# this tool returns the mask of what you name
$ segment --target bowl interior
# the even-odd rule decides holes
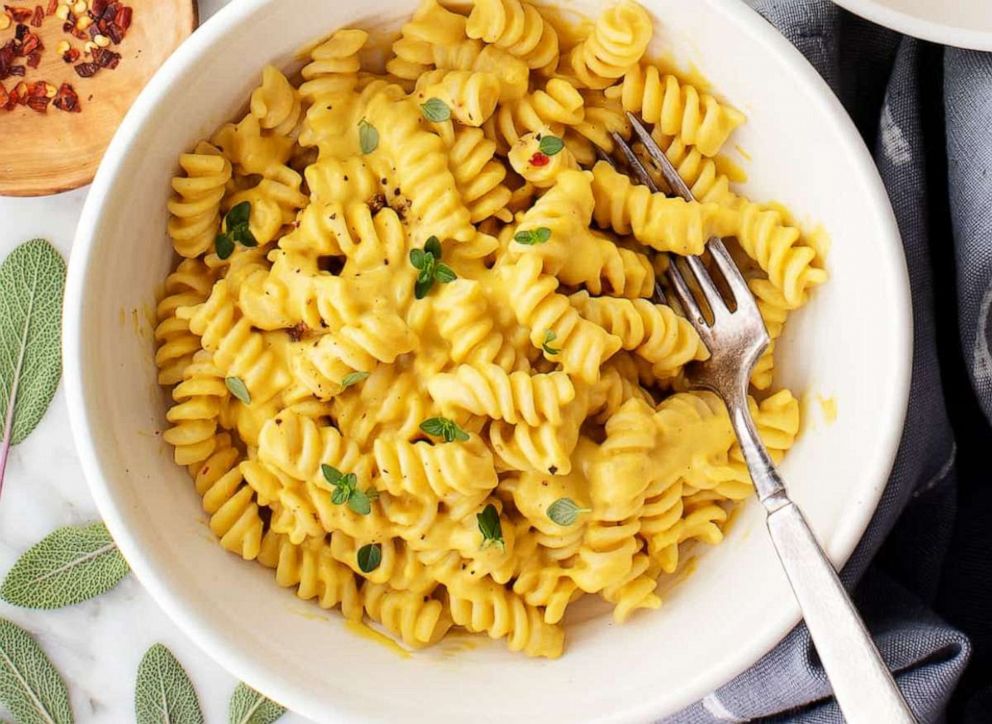
[[[460,638],[408,659],[355,634],[338,618],[276,586],[270,572],[225,553],[214,541],[186,472],[176,467],[162,439],[164,396],[156,386],[149,316],[173,257],[165,236],[167,188],[179,154],[242,108],[266,61],[289,67],[297,50],[319,35],[351,22],[379,26],[410,14],[413,0],[381,0],[375,4],[318,0],[241,0],[210,21],[173,57],[140,98],[111,147],[91,193],[74,251],[66,319],[67,382],[77,444],[100,510],[145,586],[190,635],[234,674],[291,708],[314,719],[433,720],[485,719],[640,720],[672,712],[707,693],[756,660],[798,620],[798,611],[764,530],[760,505],[745,505],[722,546],[703,552],[692,577],[669,593],[662,611],[640,614],[623,627],[587,609],[572,618],[565,657],[557,661],[529,660],[487,640]],[[785,41],[743,4],[721,0],[641,0],[658,19],[655,48],[702,72],[720,93],[750,116],[733,142],[753,161],[730,149],[751,176],[745,190],[755,199],[785,202],[804,221],[820,223],[830,236],[830,282],[793,321],[780,347],[780,381],[796,391],[836,401],[837,419],[828,425],[813,401],[805,433],[783,467],[784,477],[833,559],[840,564],[850,554],[878,501],[900,434],[908,387],[910,322],[904,260],[885,192],[853,126],[815,73]],[[595,13],[600,3],[586,0],[568,7]]]

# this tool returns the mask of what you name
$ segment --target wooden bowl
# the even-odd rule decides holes
[[[197,0],[126,0],[133,9],[133,22],[121,44],[110,48],[123,56],[117,69],[102,69],[92,78],[80,78],[73,66],[89,59],[85,56],[75,63],[67,64],[55,52],[60,41],[69,40],[74,48],[81,48],[83,41],[72,38],[62,31],[63,21],[54,16],[45,17],[41,28],[29,27],[43,41],[45,48],[39,68],[27,70],[26,82],[44,80],[58,87],[64,82],[72,84],[79,97],[82,109],[79,113],[63,112],[50,105],[46,113],[39,113],[23,105],[0,113],[0,195],[41,196],[74,189],[91,182],[105,150],[126,112],[149,79],[181,42],[189,36],[198,24]],[[47,7],[47,0],[6,1],[11,5],[34,6],[39,3]],[[13,36],[14,24],[0,35],[0,46]],[[11,77],[3,82],[9,92],[22,78]]]

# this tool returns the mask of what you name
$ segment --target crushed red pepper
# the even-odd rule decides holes
[[[539,151],[534,153],[530,159],[531,165],[538,167],[542,167],[548,165],[550,161],[550,157],[542,152]]]
[[[63,112],[81,112],[80,99],[71,83],[62,83],[59,88],[43,80],[29,82],[22,80],[9,91],[2,82],[10,78],[25,78],[28,68],[35,69],[40,66],[46,48],[41,39],[32,29],[42,27],[47,17],[55,16],[62,23],[62,30],[71,37],[84,42],[83,51],[67,42],[60,43],[56,51],[64,63],[72,65],[80,78],[89,78],[104,70],[115,70],[119,65],[123,56],[109,47],[122,43],[133,22],[133,8],[118,0],[86,0],[87,9],[77,15],[67,0],[48,0],[47,6],[40,4],[30,7],[4,4],[0,19],[0,29],[15,24],[14,37],[0,45],[0,110],[12,111],[19,105],[45,114],[50,104]],[[89,58],[83,59],[84,52]]]

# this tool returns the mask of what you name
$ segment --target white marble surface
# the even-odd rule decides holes
[[[0,614],[32,632],[68,682],[77,722],[119,723],[133,721],[134,680],[138,664],[146,649],[158,641],[168,646],[182,663],[195,683],[207,724],[227,721],[226,704],[237,682],[211,660],[169,620],[132,576],[101,598],[70,608],[50,612],[19,609],[0,602]],[[64,394],[61,387],[41,424],[25,442],[12,449],[0,505],[0,575],[4,575],[21,552],[58,526],[87,522],[98,518],[72,443]],[[83,190],[39,199],[0,198],[0,260],[21,242],[38,237],[47,238],[70,258],[74,233],[87,191]],[[201,18],[207,19],[228,0],[200,0]],[[287,714],[281,721],[287,724],[306,724],[303,718]]]

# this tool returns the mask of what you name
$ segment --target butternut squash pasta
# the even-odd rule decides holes
[[[274,570],[277,582],[353,620],[370,619],[412,648],[433,644],[454,627],[507,640],[510,649],[548,658],[562,654],[566,608],[587,593],[613,604],[617,621],[659,605],[658,580],[675,572],[691,542],[719,543],[731,508],[751,494],[751,483],[723,404],[712,394],[686,390],[683,368],[709,354],[681,312],[650,300],[669,254],[700,254],[711,234],[727,238],[742,262],[773,338],[826,276],[816,249],[781,211],[750,201],[735,190],[719,152],[745,117],[729,105],[645,60],[654,21],[630,0],[608,7],[577,43],[543,8],[520,0],[423,1],[377,68],[364,30],[340,29],[312,50],[296,81],[267,66],[244,115],[180,158],[167,230],[180,261],[165,283],[157,327],[159,382],[172,391],[165,438],[192,476],[222,547]],[[613,151],[612,131],[630,137],[625,110],[641,115],[698,199],[691,203],[637,186],[596,155]],[[799,429],[799,404],[788,390],[772,391],[774,350],[768,350],[754,375],[752,413],[776,461],[792,446]]]

